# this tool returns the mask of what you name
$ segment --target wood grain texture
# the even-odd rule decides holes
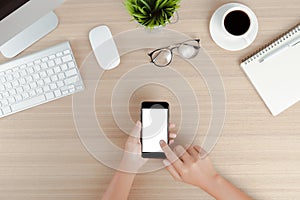
[[[217,169],[220,173],[254,198],[264,200],[287,199],[298,199],[300,195],[300,150],[299,146],[300,136],[300,103],[297,104],[277,117],[272,117],[239,66],[240,60],[267,42],[299,22],[300,5],[298,0],[289,0],[283,1],[275,0],[253,1],[239,1],[251,7],[258,17],[259,25],[259,33],[253,44],[244,50],[235,52],[229,52],[218,47],[212,40],[209,34],[208,27],[210,18],[215,9],[229,1],[193,0],[182,0],[181,7],[179,11],[180,21],[167,27],[201,39],[202,46],[209,54],[217,66],[223,79],[227,97],[226,119],[222,135],[212,153],[211,157]],[[33,199],[95,200],[100,198],[108,185],[114,171],[106,167],[94,159],[86,150],[81,143],[76,131],[72,116],[72,97],[68,97],[4,118],[0,120],[0,199],[6,200]],[[34,52],[66,40],[70,41],[79,66],[91,50],[88,39],[88,33],[91,28],[101,24],[108,24],[113,34],[136,28],[136,23],[130,22],[130,18],[120,0],[68,0],[56,10],[61,22],[56,30],[25,51],[22,55]],[[204,192],[194,187],[173,181],[167,171],[161,170],[156,172],[138,175],[133,186],[129,199],[197,199],[208,200],[213,199]],[[137,118],[136,108],[132,108],[132,117]],[[192,76],[186,76],[192,82],[198,83]],[[106,77],[114,82],[117,76]],[[8,61],[1,56],[0,63]],[[107,91],[113,86],[108,84]],[[142,95],[137,92],[135,97]],[[109,128],[109,118],[106,125]],[[200,85],[197,90],[202,90]]]

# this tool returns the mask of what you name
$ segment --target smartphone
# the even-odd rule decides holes
[[[167,144],[169,141],[168,131],[169,117],[169,104],[166,102],[142,102],[141,107],[141,120],[142,124],[141,135],[141,150],[143,158],[166,158],[166,157],[159,144],[160,140],[164,140]]]

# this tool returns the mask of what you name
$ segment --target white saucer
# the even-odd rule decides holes
[[[210,22],[210,33],[212,38],[217,45],[226,50],[234,51],[241,50],[249,46],[255,39],[257,35],[258,29],[258,22],[256,16],[251,9],[246,6],[242,4],[236,3],[229,3],[224,5],[223,5],[216,10],[213,15]],[[250,15],[251,23],[253,23],[253,25],[247,38],[239,37],[230,37],[226,31],[222,28],[223,18],[224,14],[226,13],[228,9],[232,8],[233,6],[235,7],[237,6],[242,7],[248,11]]]

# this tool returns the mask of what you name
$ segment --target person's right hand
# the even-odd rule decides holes
[[[167,158],[168,159],[163,161],[167,168],[167,169],[174,179],[178,181],[182,181],[189,184],[199,187],[205,190],[210,188],[207,187],[212,186],[217,179],[218,174],[213,167],[210,160],[208,156],[201,159],[200,154],[202,155],[204,150],[201,149],[200,146],[192,146],[185,148],[179,145],[175,147],[173,152],[170,148],[163,140],[159,143]]]

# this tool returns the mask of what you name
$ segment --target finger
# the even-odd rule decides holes
[[[175,128],[177,126],[173,123],[170,123],[169,126],[170,129]]]
[[[199,152],[199,156],[201,159],[206,158],[206,157],[208,154],[205,150],[198,145],[195,145],[194,148]]]
[[[201,147],[199,145],[195,145],[194,148],[199,154],[201,151]]]
[[[187,148],[187,152],[192,156],[195,161],[197,161],[199,157],[199,152],[194,148],[196,147],[190,146],[191,147]]]
[[[131,132],[131,136],[135,138],[140,138],[141,126],[141,122],[139,121],[137,121],[134,127]]]
[[[182,179],[179,174],[169,161],[165,159],[164,161],[163,159],[163,164],[165,165],[168,171],[173,178],[178,181],[182,181]]]
[[[177,137],[177,134],[175,133],[169,133],[169,138],[173,139]]]
[[[174,139],[170,139],[169,141],[169,145],[173,144],[175,142]]]
[[[174,151],[179,158],[185,163],[191,163],[193,161],[192,158],[181,145],[177,145],[174,149]]]
[[[181,161],[176,155],[170,148],[162,139],[160,142],[161,147],[164,152],[166,156],[169,161],[170,162],[172,163],[176,170],[177,170],[181,169],[182,165],[182,162]]]

